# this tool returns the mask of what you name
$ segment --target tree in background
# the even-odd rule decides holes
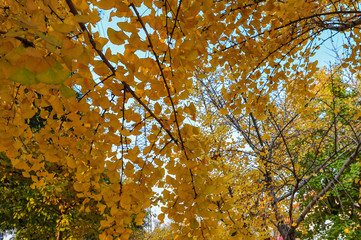
[[[99,223],[102,218],[94,209],[81,210],[82,202],[76,197],[76,193],[72,188],[72,182],[65,178],[56,175],[52,181],[46,182],[47,186],[40,188],[36,188],[30,178],[25,177],[18,171],[2,169],[1,176],[0,218],[1,220],[0,229],[4,232],[12,229],[16,234],[16,239],[41,239],[45,238],[62,240],[60,239],[73,238],[97,239]],[[3,164],[6,160],[2,158],[2,167],[10,164]],[[64,171],[58,173],[64,175]]]
[[[360,229],[360,219],[361,209],[359,204],[360,154],[345,167],[344,164],[347,159],[347,154],[343,154],[333,161],[329,161],[328,168],[322,169],[320,174],[308,182],[300,193],[299,201],[301,208],[306,207],[313,198],[316,193],[320,192],[332,182],[334,182],[329,192],[323,197],[320,200],[314,208],[307,216],[305,220],[304,238],[308,237],[311,238],[318,233],[322,233],[322,239],[355,239],[361,234]],[[329,156],[338,152],[341,147],[345,147],[348,145],[343,145],[345,138],[353,139],[354,142],[358,137],[356,134],[359,128],[357,124],[360,118],[360,112],[358,109],[360,101],[360,88],[353,83],[359,83],[358,79],[349,79],[341,72],[335,73],[322,95],[318,100],[322,106],[327,102],[327,107],[320,109],[318,114],[322,113],[324,119],[328,119],[335,122],[330,130],[334,136],[328,142],[323,151],[318,153],[320,162],[325,161]],[[314,154],[310,151],[306,156],[305,161],[301,164],[305,167],[309,167]],[[314,138],[322,138],[326,132],[318,130],[315,134]],[[340,178],[335,181],[335,175],[343,168],[345,168]],[[354,126],[351,129],[345,126]]]
[[[359,181],[360,132],[359,107],[360,98],[359,89],[352,81],[345,81],[342,75],[335,72],[322,71],[309,81],[315,85],[298,95],[291,86],[274,95],[273,101],[266,106],[264,119],[260,121],[255,118],[253,112],[248,112],[235,106],[233,112],[223,111],[226,101],[227,83],[219,83],[220,74],[199,80],[199,103],[203,110],[203,125],[207,138],[211,140],[210,144],[214,169],[210,179],[216,186],[217,194],[208,199],[215,204],[209,217],[211,221],[216,214],[224,215],[221,219],[230,236],[240,234],[242,238],[268,237],[274,228],[286,239],[294,239],[299,233],[295,229],[302,229],[312,238],[319,230],[323,230],[322,238],[328,235],[337,239],[340,235],[357,236],[359,231],[358,188],[355,183]],[[334,225],[331,229],[325,228],[325,220],[331,220]],[[243,105],[248,101],[245,96]],[[325,206],[324,202],[332,204]]]

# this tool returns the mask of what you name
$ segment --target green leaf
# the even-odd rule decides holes
[[[32,85],[37,83],[35,76],[35,74],[27,69],[28,68],[23,67],[17,71],[9,77],[9,80],[12,81],[20,83],[24,85]]]
[[[76,92],[72,89],[68,87],[63,84],[61,84],[60,89],[61,93],[67,98],[69,98],[75,96]]]
[[[43,72],[36,75],[37,80],[40,82],[47,84],[52,84],[56,85],[61,84],[70,76],[70,73],[63,68],[60,63],[56,62],[53,68],[49,68],[49,69]]]

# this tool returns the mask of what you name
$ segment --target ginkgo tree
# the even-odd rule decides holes
[[[282,141],[282,125],[279,114],[281,102],[273,103],[275,112],[268,116],[274,97],[281,88],[298,96],[292,100],[293,108],[304,106],[303,95],[314,94],[313,77],[317,70],[317,63],[312,57],[322,42],[325,31],[341,35],[346,41],[342,65],[354,73],[359,71],[360,14],[358,1],[305,1],[251,0],[247,1],[179,0],[144,1],[140,0],[2,0],[0,4],[0,95],[1,99],[0,118],[0,150],[15,169],[31,180],[36,188],[43,188],[55,175],[55,170],[46,166],[54,164],[73,174],[72,187],[83,208],[87,209],[92,203],[97,207],[91,210],[103,216],[99,229],[101,239],[128,238],[134,221],[141,226],[147,208],[161,203],[163,207],[159,219],[166,216],[174,221],[176,236],[180,238],[211,238],[220,228],[220,222],[225,222],[231,237],[255,235],[255,226],[267,227],[263,222],[271,217],[264,214],[255,217],[246,214],[241,218],[252,219],[248,222],[235,221],[229,211],[230,206],[221,194],[227,189],[231,195],[227,182],[235,181],[233,174],[244,171],[243,166],[228,169],[218,176],[213,176],[220,162],[206,136],[196,127],[197,111],[190,94],[195,85],[194,75],[201,79],[220,70],[219,82],[227,83],[220,91],[223,101],[219,111],[223,116],[245,114],[250,116],[250,127],[257,132],[258,122],[266,121],[273,126],[273,134],[278,134],[277,141]],[[263,149],[263,138],[251,135],[260,141],[256,144],[258,158],[239,156],[233,160],[258,164],[257,168],[266,169],[264,177],[255,172],[238,178],[249,184],[270,189],[268,166],[265,161],[267,154]],[[44,119],[42,128],[34,132],[27,122],[36,114]],[[149,145],[140,149],[135,143],[135,138],[145,133]],[[293,203],[295,195],[292,191],[284,193],[278,200]],[[258,201],[266,210],[267,198],[276,196],[268,192]],[[279,213],[275,208],[275,226],[283,227]],[[295,229],[303,219],[301,212],[300,219],[284,229]],[[100,22],[107,28],[101,36],[96,25]],[[239,188],[251,193],[257,191],[246,184]],[[100,19],[100,11],[109,11],[109,19]],[[162,197],[157,196],[154,186],[163,188]],[[291,160],[294,173],[299,173],[296,161]],[[234,214],[245,212],[240,208]],[[299,132],[308,130],[306,125]]]
[[[203,107],[204,130],[208,136],[213,136],[210,146],[213,153],[213,173],[212,180],[223,186],[223,191],[219,190],[218,194],[214,196],[215,213],[210,215],[211,220],[215,214],[226,213],[223,220],[224,226],[229,229],[229,235],[244,234],[244,238],[268,237],[275,230],[286,239],[293,239],[302,233],[313,238],[312,222],[324,225],[326,220],[335,219],[329,224],[337,224],[336,228],[342,228],[335,237],[352,232],[349,237],[357,236],[360,212],[357,207],[359,203],[358,189],[352,189],[359,180],[359,172],[358,168],[360,155],[360,102],[359,86],[350,81],[340,80],[339,74],[322,72],[316,75],[313,82],[315,86],[301,94],[294,92],[292,87],[274,95],[274,100],[267,105],[265,119],[259,121],[251,113],[244,111],[222,114],[222,106],[225,101],[220,89],[224,88],[223,84],[217,83],[219,75],[212,76],[205,79],[199,79],[199,95],[200,103]],[[323,202],[329,202],[334,205],[341,205],[340,213],[330,213],[327,218],[327,212],[334,211],[335,207],[329,206]],[[323,232],[326,235],[336,234],[332,227],[329,232],[324,227]],[[319,211],[325,211],[325,218],[319,218]],[[342,219],[347,220],[347,224],[342,224]]]

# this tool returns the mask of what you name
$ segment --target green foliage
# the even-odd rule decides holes
[[[82,210],[82,203],[80,199],[76,197],[76,193],[72,189],[72,185],[71,178],[62,176],[66,173],[53,164],[47,166],[50,168],[58,168],[58,175],[51,181],[43,187],[38,187],[33,183],[32,178],[24,176],[21,172],[10,168],[11,164],[4,154],[1,152],[0,191],[0,231],[4,232],[10,230],[16,231],[16,239],[53,239],[57,236],[58,232],[62,233],[63,238],[73,238],[98,239],[98,230],[102,217],[98,212],[91,209],[87,211]]]
[[[318,139],[324,137],[327,131],[331,132],[332,138],[327,142],[327,146],[319,152],[310,152],[306,154],[306,158],[300,164],[305,168],[309,169],[313,166],[325,162],[330,164],[310,180],[306,186],[299,193],[300,208],[303,209],[314,199],[315,195],[322,191],[332,181],[343,166],[346,160],[350,157],[351,153],[346,153],[335,159],[329,162],[325,161],[342,148],[344,139],[338,139],[338,135],[344,134],[350,122],[357,115],[358,95],[354,90],[348,89],[343,81],[343,75],[340,73],[335,75],[331,83],[326,87],[333,99],[328,101],[326,95],[318,101],[322,105],[325,101],[329,103],[326,107],[318,109],[317,115],[322,113],[324,121],[337,122],[332,129],[319,129],[315,127],[313,138]],[[354,161],[347,166],[339,180],[332,187],[326,194],[307,215],[303,225],[304,229],[297,234],[303,239],[314,239],[314,236],[318,235],[327,240],[348,239],[357,239],[361,234],[361,210],[359,198],[361,170],[360,164],[361,154],[358,154]],[[296,141],[296,145],[301,143]],[[316,161],[311,160],[316,159]]]
[[[32,239],[53,238],[57,232],[56,228],[58,219],[60,214],[56,208],[44,200],[40,191],[30,188],[31,181],[21,176],[21,172],[15,172],[3,174],[3,171],[1,175],[0,200],[0,230],[4,232],[7,230],[16,230],[17,236],[18,239],[27,238]],[[1,161],[5,161],[2,158]]]

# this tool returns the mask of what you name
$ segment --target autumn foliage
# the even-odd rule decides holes
[[[347,181],[346,173],[359,189],[356,166],[361,148],[360,129],[360,70],[359,53],[361,14],[358,1],[246,0],[242,1],[208,0],[163,0],[159,1],[139,0],[1,0],[0,5],[0,134],[1,191],[13,191],[15,199],[27,191],[29,198],[41,199],[42,211],[55,220],[49,228],[55,238],[80,238],[87,235],[104,239],[128,239],[136,224],[141,225],[147,208],[161,205],[160,222],[167,216],[171,221],[172,236],[177,239],[263,239],[276,232],[289,240],[308,231],[303,223],[316,212],[323,199],[340,202],[330,197]],[[315,55],[323,43],[336,38],[345,40],[334,68],[320,70]],[[343,235],[360,231],[356,222],[345,223]],[[351,203],[353,214],[359,216],[358,197],[353,195]],[[11,227],[19,230],[21,222],[15,221]],[[28,207],[27,211],[38,208],[36,204]],[[1,216],[11,216],[11,212]]]

